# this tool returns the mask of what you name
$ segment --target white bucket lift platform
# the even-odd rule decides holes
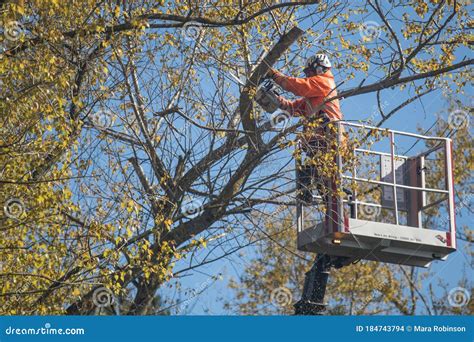
[[[378,143],[367,149],[355,147],[351,151],[358,162],[358,167],[352,166],[348,172],[340,172],[340,187],[349,188],[357,184],[356,190],[351,197],[333,197],[333,204],[325,203],[328,209],[322,222],[309,224],[305,210],[314,213],[318,209],[314,206],[306,206],[297,198],[297,209],[298,249],[302,251],[345,257],[351,261],[368,260],[415,266],[426,267],[434,260],[445,260],[449,254],[456,250],[456,236],[452,152],[452,143],[449,138],[425,136],[346,122],[337,122],[338,137],[344,134],[349,135],[355,131],[368,137],[375,132],[381,133],[382,137]],[[418,150],[411,156],[396,154],[396,139],[413,139]],[[431,219],[434,209],[442,215],[436,227]],[[336,159],[339,170],[343,169],[342,158],[339,154]],[[364,164],[363,157],[372,158],[372,163]],[[297,161],[297,182],[301,164]],[[353,206],[350,214],[348,205]],[[426,167],[431,163],[436,167]]]

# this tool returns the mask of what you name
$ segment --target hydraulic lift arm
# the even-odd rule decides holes
[[[326,254],[318,254],[312,267],[305,275],[305,278],[302,297],[294,306],[295,310],[295,315],[321,315],[327,305],[324,302],[325,293],[331,267],[340,268],[346,265],[350,258],[338,257],[332,257]]]
[[[295,315],[318,315],[325,310],[324,298],[331,265],[329,256],[325,254],[318,254],[312,267],[305,275],[305,278],[302,296],[301,300],[295,303]]]

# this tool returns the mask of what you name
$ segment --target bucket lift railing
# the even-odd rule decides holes
[[[393,207],[381,204],[368,202],[359,200],[356,193],[352,194],[352,199],[337,198],[337,213],[332,219],[337,221],[338,225],[344,226],[344,212],[343,203],[350,203],[354,205],[355,209],[355,219],[358,215],[358,206],[360,205],[391,209],[394,211],[395,224],[400,225],[399,210],[398,189],[402,189],[415,191],[416,193],[421,192],[421,204],[417,209],[416,207],[418,227],[422,228],[422,212],[427,209],[444,201],[447,201],[447,210],[449,226],[449,231],[452,237],[452,247],[456,248],[455,241],[456,228],[455,223],[454,192],[454,187],[452,169],[453,165],[452,158],[452,142],[450,138],[425,136],[418,134],[404,132],[366,125],[341,121],[336,123],[338,143],[340,147],[344,127],[353,127],[364,130],[371,131],[375,130],[378,131],[388,133],[390,148],[390,153],[359,148],[354,148],[352,153],[364,153],[390,157],[391,180],[376,180],[367,178],[359,177],[354,165],[351,175],[340,174],[340,178],[354,182],[362,182],[391,188],[393,197]],[[425,173],[425,160],[428,155],[444,148],[445,162],[445,189],[430,188],[426,187]],[[432,141],[439,142],[437,145],[412,157],[404,156],[395,154],[396,138],[399,135],[426,141]],[[413,160],[418,160],[418,170],[420,177],[419,186],[402,184],[397,182],[396,159]],[[298,233],[304,230],[303,204],[297,202],[297,227]],[[443,198],[427,204],[426,193],[433,193],[444,194]],[[339,153],[337,157],[337,164],[340,170],[342,170],[342,157]],[[297,169],[300,166],[297,160]],[[340,186],[342,191],[342,180]],[[316,197],[321,200],[320,195]],[[408,208],[407,211],[413,209]]]
[[[304,205],[297,195],[296,205],[298,240],[298,248],[303,251],[317,253],[315,264],[306,274],[302,298],[294,306],[296,315],[308,315],[320,314],[325,309],[324,298],[326,285],[331,267],[343,267],[357,260],[363,259],[422,267],[426,267],[434,260],[445,260],[448,254],[456,250],[456,231],[455,222],[452,150],[452,141],[447,138],[432,137],[346,122],[336,122],[338,146],[342,146],[343,128],[354,127],[363,130],[376,130],[388,133],[390,153],[354,147],[351,152],[356,158],[358,152],[380,156],[380,180],[364,178],[357,173],[356,164],[352,166],[352,175],[347,175],[342,172],[343,161],[340,153],[335,157],[338,169],[339,191],[335,187],[336,182],[332,181],[331,187],[332,195],[325,195],[326,205],[326,220],[306,229],[304,215]],[[445,187],[440,189],[426,187],[425,158],[432,153],[444,149],[444,163]],[[422,226],[422,211],[447,200],[447,211],[449,219],[449,231],[441,235],[437,230]],[[382,188],[382,199],[381,204],[359,200],[356,189],[352,190],[351,196],[347,199],[339,195],[345,193],[343,180],[372,184]],[[436,145],[412,157],[394,154],[397,134],[427,141],[438,141]],[[395,224],[358,218],[358,205],[386,208],[394,211]],[[401,172],[408,164],[410,173],[408,184],[397,180],[397,163],[398,159],[405,160]],[[404,207],[398,205],[398,189],[402,189],[402,194],[408,199],[408,191],[413,198],[405,200]],[[442,194],[442,198],[427,203],[426,193]],[[384,187],[391,189],[392,201],[384,203]],[[399,211],[407,211],[407,227],[400,223]],[[299,176],[303,161],[296,157],[296,176],[299,185]],[[383,176],[382,162],[388,159],[390,172]],[[351,217],[344,213],[344,203],[351,206]],[[334,210],[334,202],[337,202],[337,210]],[[322,196],[316,196],[321,202]],[[298,142],[297,148],[302,148]]]
[[[425,136],[418,134],[410,133],[353,123],[343,122],[337,122],[339,140],[342,135],[342,127],[353,127],[360,128],[364,130],[374,130],[388,132],[390,141],[390,153],[386,153],[374,151],[369,151],[369,153],[380,154],[385,154],[390,157],[391,167],[391,182],[374,180],[356,177],[355,173],[351,176],[341,175],[345,179],[350,179],[354,181],[365,182],[385,186],[389,186],[392,188],[395,222],[399,226],[398,192],[398,188],[410,190],[414,190],[422,193],[422,203],[419,209],[419,216],[425,210],[443,201],[447,200],[447,211],[449,219],[449,229],[454,242],[456,229],[455,224],[454,191],[454,187],[452,167],[452,142],[450,138]],[[419,186],[401,184],[397,184],[395,161],[398,158],[410,159],[410,157],[395,155],[395,138],[397,135],[409,137],[427,141],[431,140],[439,143],[435,146],[412,157],[412,159],[419,158],[420,162],[419,169],[421,181]],[[430,154],[444,148],[445,162],[445,189],[426,188],[425,175],[425,158]],[[426,204],[426,193],[431,193],[445,194],[446,196],[432,203]],[[355,208],[357,213],[357,196],[354,196]],[[421,218],[418,221],[420,228],[422,224]],[[355,148],[354,153],[363,150]],[[343,164],[339,162],[339,167]]]

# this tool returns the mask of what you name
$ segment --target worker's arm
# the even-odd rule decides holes
[[[308,97],[323,96],[327,96],[331,90],[327,86],[326,82],[324,82],[318,76],[314,76],[309,78],[300,78],[290,77],[285,75],[273,69],[269,72],[269,76],[273,78],[273,80],[285,90],[291,92],[297,96]]]
[[[306,106],[306,99],[302,98],[292,101],[288,100],[281,96],[277,96],[280,102],[280,108],[285,111],[289,112],[292,116],[302,116],[305,114]]]

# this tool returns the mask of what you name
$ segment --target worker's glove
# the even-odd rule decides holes
[[[264,78],[267,79],[274,79],[274,78],[277,73],[278,72],[274,69],[272,68],[271,67],[267,73]]]

